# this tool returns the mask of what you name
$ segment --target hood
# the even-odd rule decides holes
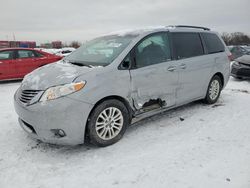
[[[234,60],[240,63],[246,64],[250,64],[250,55],[244,55]]]
[[[25,76],[22,82],[21,88],[24,90],[44,90],[52,86],[60,85],[68,83],[70,83],[75,80],[75,78],[92,70],[96,68],[82,67],[67,63],[62,63],[64,62],[60,61],[59,62],[51,64],[46,65],[35,70]]]

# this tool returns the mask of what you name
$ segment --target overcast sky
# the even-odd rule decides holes
[[[46,42],[54,40],[70,41],[74,40],[78,40],[82,42],[96,36],[118,30],[151,26],[184,24],[189,25],[196,25],[209,27],[220,32],[226,31],[227,32],[241,31],[250,34],[250,0],[40,0],[0,0],[1,4],[0,9],[0,40],[13,40],[13,34],[17,40],[33,40],[39,42]]]

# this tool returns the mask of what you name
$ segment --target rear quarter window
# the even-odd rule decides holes
[[[42,57],[45,56],[41,53],[36,51],[32,51],[35,53],[36,57]]]
[[[204,40],[208,55],[209,54],[223,52],[225,51],[225,48],[222,42],[216,34],[210,33],[202,33],[202,36]]]

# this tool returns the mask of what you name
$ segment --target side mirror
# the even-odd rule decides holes
[[[130,61],[127,59],[126,59],[121,63],[120,67],[121,69],[126,70],[130,68]]]

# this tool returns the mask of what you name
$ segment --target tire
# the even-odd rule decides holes
[[[210,80],[206,95],[205,99],[203,101],[207,104],[212,104],[216,103],[218,99],[220,96],[222,88],[222,82],[220,77],[216,75]]]
[[[243,78],[238,76],[236,77],[235,78],[239,80],[243,80]]]
[[[123,136],[130,121],[130,118],[128,110],[124,104],[121,101],[113,99],[111,99],[103,102],[98,105],[92,112],[89,118],[88,124],[87,127],[87,131],[89,142],[97,146],[101,147],[105,147],[113,144],[119,141]]]

